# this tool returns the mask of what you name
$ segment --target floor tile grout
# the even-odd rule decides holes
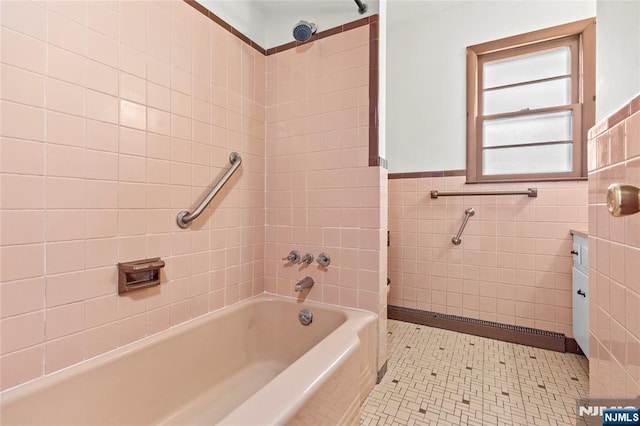
[[[579,355],[560,353],[419,325],[389,320],[389,357],[387,374],[373,390],[362,405],[361,425],[440,425],[529,424],[554,425],[575,424],[576,398],[585,397],[588,392],[588,374]]]

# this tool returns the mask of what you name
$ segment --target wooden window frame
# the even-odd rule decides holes
[[[467,47],[467,183],[538,181],[580,180],[587,178],[587,132],[595,123],[595,17],[472,46]],[[485,119],[506,118],[527,114],[556,112],[572,111],[573,130],[572,171],[561,173],[534,173],[487,175],[482,174],[482,124]],[[554,48],[559,46],[568,46],[572,49],[571,64],[572,81],[571,104],[562,106],[542,108],[519,113],[515,112],[487,115],[482,114],[481,107],[483,103],[482,72],[482,63]]]

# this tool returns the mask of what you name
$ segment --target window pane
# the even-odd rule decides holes
[[[560,76],[571,74],[570,51],[569,46],[556,49],[548,50],[527,55],[486,63],[483,66],[484,83],[483,87],[488,88]]]
[[[483,125],[483,146],[488,147],[518,144],[557,141],[567,141],[572,140],[572,110],[552,113],[534,114],[510,118],[490,120],[484,120]]]
[[[484,97],[483,114],[485,115],[541,108],[554,106],[569,105],[571,97],[571,78],[562,79],[543,82],[488,91],[483,92]]]
[[[560,144],[492,149],[483,151],[483,173],[487,175],[522,174],[527,173],[539,173],[572,172],[572,143]]]

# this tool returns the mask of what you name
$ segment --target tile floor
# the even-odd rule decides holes
[[[576,417],[577,399],[588,395],[588,367],[586,358],[578,355],[561,353],[408,323],[388,320],[390,358],[387,372],[380,384],[376,385],[362,406],[361,425],[545,425],[574,425],[579,421]]]

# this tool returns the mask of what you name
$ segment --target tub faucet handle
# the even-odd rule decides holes
[[[303,263],[310,264],[314,261],[314,257],[313,254],[309,253],[306,253],[302,258],[300,262]]]
[[[330,263],[331,260],[329,254],[322,252],[324,253],[320,253],[317,258],[317,262],[320,266],[327,267]]]
[[[282,258],[282,260],[286,260],[290,262],[295,264],[300,263],[300,253],[296,250],[292,250],[286,257]]]

